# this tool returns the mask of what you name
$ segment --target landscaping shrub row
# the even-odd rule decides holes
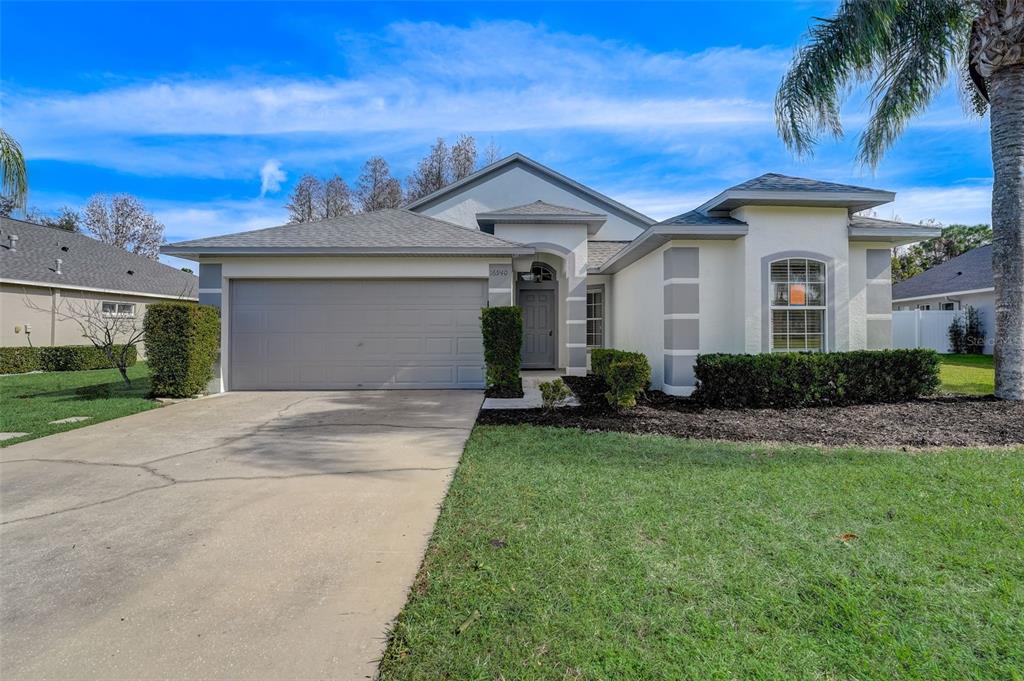
[[[481,309],[481,324],[484,347],[484,355],[486,367],[486,383],[488,387],[500,390],[517,391],[520,385],[519,375],[521,362],[522,328],[523,324],[521,307],[516,306],[495,306]]]
[[[939,356],[934,351],[923,349],[890,350],[819,353],[739,354],[707,354],[698,356],[695,368],[697,387],[693,397],[707,406],[735,408],[830,406],[908,401],[933,393],[939,384]]]
[[[0,374],[26,373],[32,371],[74,371],[113,368],[115,366],[102,350],[90,345],[69,345],[65,346],[19,347],[0,347]],[[137,349],[131,345],[128,354],[128,366],[134,365],[137,360]],[[119,353],[124,346],[114,346],[114,353]]]
[[[155,396],[181,398],[194,396],[204,392],[208,383],[213,377],[213,367],[219,355],[220,329],[219,310],[215,307],[190,303],[169,302],[148,305],[144,322],[144,328],[152,391]]]
[[[591,351],[591,369],[593,373],[603,379],[609,388],[605,396],[609,403],[619,407],[628,408],[636,405],[636,396],[648,388],[651,377],[651,368],[646,356],[642,353],[600,348]]]

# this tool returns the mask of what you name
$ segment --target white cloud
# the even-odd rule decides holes
[[[281,162],[275,159],[269,159],[263,165],[260,171],[261,185],[260,197],[264,197],[267,193],[275,193],[280,190],[282,183],[286,180],[286,175],[281,166]]]
[[[943,224],[991,224],[991,209],[992,187],[990,183],[972,186],[936,187],[914,187],[894,190],[898,193],[894,202],[876,209],[877,216],[884,219],[899,219],[907,222],[916,223],[927,220],[936,220]]]

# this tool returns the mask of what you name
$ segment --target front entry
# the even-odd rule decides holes
[[[556,330],[556,321],[557,311],[555,290],[547,289],[532,290],[528,289],[520,289],[519,300],[522,309],[524,324],[521,362],[523,368],[538,369],[555,368],[557,364]]]

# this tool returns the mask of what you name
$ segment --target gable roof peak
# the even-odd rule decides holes
[[[630,221],[644,228],[655,223],[655,220],[597,191],[562,174],[519,152],[515,152],[478,170],[459,180],[405,205],[405,208],[414,211],[435,203],[444,197],[481,181],[485,178],[515,164],[521,164],[536,173],[586,196]]]

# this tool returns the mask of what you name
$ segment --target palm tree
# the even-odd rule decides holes
[[[817,20],[781,83],[776,98],[776,122],[785,145],[799,154],[809,154],[822,134],[841,137],[840,105],[843,93],[854,84],[870,84],[871,116],[859,140],[859,161],[874,169],[912,117],[923,111],[952,78],[957,78],[968,110],[979,115],[989,114],[994,175],[992,209],[994,278],[996,295],[995,394],[1004,399],[1024,400],[1024,162],[1024,0],[843,0],[833,18]]]
[[[25,208],[28,188],[27,183],[27,173],[23,154],[20,145],[4,130],[0,128],[0,192],[11,199],[15,208]]]

